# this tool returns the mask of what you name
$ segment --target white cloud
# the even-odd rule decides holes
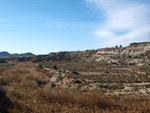
[[[148,32],[148,26],[146,18],[148,17],[148,8],[147,4],[142,3],[141,4],[139,0],[134,1],[124,0],[85,0],[93,6],[94,4],[95,8],[99,9],[99,12],[103,11],[105,18],[106,18],[105,23],[97,28],[97,29],[94,34],[96,37],[96,41],[99,40],[98,45],[105,46],[113,46],[116,44],[121,44],[125,46],[129,44],[130,43],[135,42],[146,41]],[[130,31],[123,34],[117,34],[114,32],[122,31],[126,31]]]
[[[130,31],[130,32],[123,35],[117,36],[117,35],[114,37],[107,39],[109,38],[105,39],[105,41],[104,42],[99,44],[99,46],[104,45],[102,46],[112,47],[112,46],[121,44],[125,46],[127,46],[129,43],[134,42],[141,42],[146,40],[147,36],[147,31],[148,33],[147,28],[138,28],[140,29],[136,29],[132,31]],[[101,38],[105,38],[103,36],[105,35],[97,35],[97,37]]]

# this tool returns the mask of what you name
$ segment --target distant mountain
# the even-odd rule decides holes
[[[30,52],[29,52],[27,53],[20,54],[20,56],[36,56]]]
[[[0,57],[3,58],[10,56],[10,53],[9,53],[5,51],[1,52],[0,53]]]
[[[18,54],[16,53],[14,54],[10,54],[10,57],[22,57],[31,56],[35,56],[35,55],[29,52],[27,53]]]
[[[6,51],[2,51],[4,52],[0,52],[0,58],[4,58],[13,57],[23,57],[32,56],[36,56],[30,52],[26,53],[19,54],[17,53],[11,54]]]

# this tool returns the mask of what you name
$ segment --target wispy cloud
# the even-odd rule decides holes
[[[121,44],[125,46],[132,42],[135,42],[146,41],[148,32],[148,20],[147,22],[149,12],[148,8],[149,8],[147,4],[143,2],[140,2],[140,0],[131,1],[127,0],[86,0],[86,2],[93,6],[101,12],[103,12],[106,19],[104,23],[101,26],[97,27],[97,29],[94,33],[96,41],[98,41],[98,45],[103,47],[110,46],[108,47],[113,46],[119,44]]]

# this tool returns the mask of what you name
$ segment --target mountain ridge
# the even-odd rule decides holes
[[[10,54],[10,53],[6,51],[2,51],[1,53],[0,51],[0,58],[4,58],[15,57],[22,57],[35,56],[35,54],[31,53],[32,52],[22,53],[20,54],[16,53]]]

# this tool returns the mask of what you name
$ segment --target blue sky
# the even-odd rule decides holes
[[[150,16],[150,0],[0,0],[0,51],[7,51],[11,53],[17,53],[32,52],[36,54],[47,54],[51,52],[64,51],[73,51],[80,50],[95,49],[107,47],[115,47],[116,44],[126,46],[130,43],[135,42],[147,41],[149,28],[148,29],[148,24]]]

